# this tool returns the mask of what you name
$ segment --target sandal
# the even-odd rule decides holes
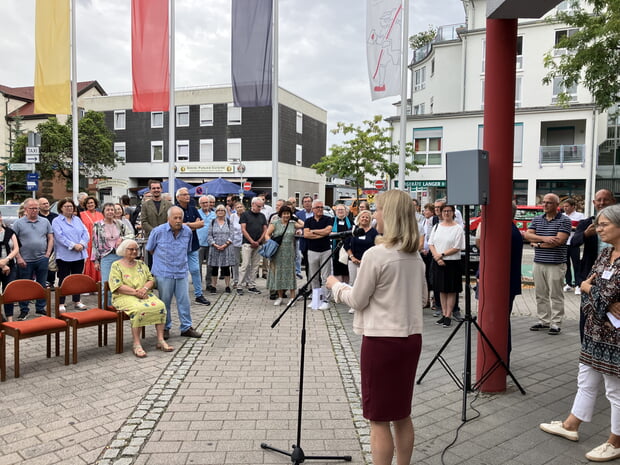
[[[133,352],[135,356],[139,358],[143,358],[147,356],[147,354],[144,350],[141,345],[134,345],[133,348]]]
[[[171,346],[166,343],[166,341],[162,340],[158,342],[156,346],[157,350],[160,350],[164,352],[172,352],[174,349],[175,348]]]

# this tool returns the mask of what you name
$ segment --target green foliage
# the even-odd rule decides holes
[[[113,151],[113,133],[106,127],[103,114],[95,111],[88,111],[78,123],[78,132],[80,176],[95,177],[102,175],[105,171],[113,169],[120,160]],[[72,123],[71,116],[64,125],[59,124],[55,116],[37,126],[37,132],[41,134],[40,162],[36,167],[41,179],[52,179],[56,173],[71,181],[72,177],[73,166],[72,153]],[[25,162],[25,148],[27,144],[27,136],[23,135],[16,139],[14,155],[9,162]]]
[[[332,130],[332,134],[342,134],[349,138],[340,145],[333,145],[330,149],[331,154],[312,166],[319,174],[326,174],[331,177],[335,177],[350,180],[358,190],[364,187],[365,183],[370,177],[393,178],[397,177],[399,167],[397,162],[390,161],[399,156],[399,146],[392,145],[391,130],[390,126],[381,126],[382,116],[378,115],[372,120],[367,120],[363,122],[361,127],[338,122],[337,128]],[[406,143],[406,157],[412,160],[414,152],[412,143]],[[406,162],[406,173],[418,170],[416,164]]]
[[[427,31],[420,32],[409,37],[409,44],[411,49],[416,50],[423,47],[428,44],[432,42],[435,37],[437,33],[437,29],[430,24]]]
[[[562,77],[564,86],[568,87],[581,82],[592,94],[595,102],[604,110],[612,106],[618,101],[620,91],[620,0],[584,0],[589,8],[584,8],[585,4],[574,1],[571,9],[560,12],[552,19],[580,30],[569,37],[564,37],[554,48],[559,49],[566,49],[567,53],[555,58],[551,50],[544,57],[544,65],[549,69],[542,82],[550,85],[555,77]],[[566,105],[570,99],[568,95],[563,94],[558,97],[559,103]]]

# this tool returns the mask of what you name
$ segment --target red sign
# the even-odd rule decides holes
[[[250,191],[252,186],[252,183],[250,182],[245,182],[244,181],[243,186],[244,191]]]
[[[385,182],[382,180],[380,179],[375,181],[375,188],[378,190],[383,190],[385,187]]]

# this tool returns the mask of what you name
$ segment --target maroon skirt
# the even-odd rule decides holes
[[[364,336],[362,340],[361,355],[361,381],[363,414],[366,419],[374,421],[394,421],[402,419],[410,415],[415,377],[422,344],[422,334],[414,334],[407,337],[376,337]]]

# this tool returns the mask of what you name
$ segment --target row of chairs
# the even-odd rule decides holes
[[[118,310],[107,303],[108,283],[105,283],[105,292],[101,291],[101,284],[84,274],[75,274],[65,278],[61,286],[55,288],[54,316],[51,310],[51,291],[34,281],[22,279],[9,283],[0,296],[0,305],[40,299],[45,299],[47,314],[30,320],[0,323],[0,381],[6,381],[6,336],[14,337],[14,378],[20,377],[19,357],[21,340],[45,335],[47,339],[47,358],[51,358],[51,336],[55,334],[55,355],[59,357],[60,349],[59,336],[64,333],[65,341],[65,365],[69,365],[69,347],[70,331],[72,328],[72,361],[75,365],[78,360],[78,329],[88,327],[98,326],[98,346],[108,345],[108,324],[115,323],[116,331],[116,353],[123,353],[123,321],[130,319],[122,310]],[[97,295],[97,308],[71,312],[59,312],[60,298],[73,295],[91,293]],[[144,339],[145,332],[143,327],[142,335]]]

